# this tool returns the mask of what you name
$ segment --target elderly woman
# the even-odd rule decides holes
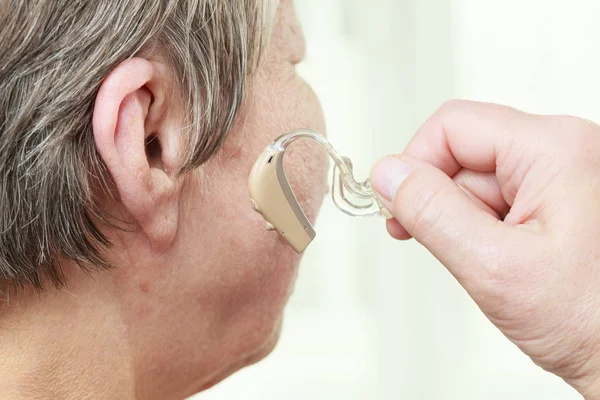
[[[276,3],[260,0],[161,0],[19,1],[1,0],[0,5],[0,271],[2,302],[0,306],[0,399],[35,398],[180,399],[205,389],[237,370],[268,355],[278,339],[281,317],[300,258],[276,236],[264,235],[264,225],[250,207],[246,180],[254,161],[266,144],[284,131],[300,127],[324,130],[320,105],[309,87],[296,75],[295,66],[303,59],[305,46],[291,0]],[[323,155],[300,156],[314,150],[299,144],[287,159],[296,193],[313,220],[325,193],[325,159]]]
[[[252,164],[266,144],[281,133],[294,128],[324,129],[318,101],[293,68],[303,58],[304,42],[290,0],[271,3],[264,0],[82,0],[28,1],[0,0],[0,278],[3,300],[0,310],[0,398],[180,399],[212,386],[233,372],[266,356],[277,341],[281,316],[295,276],[299,257],[276,235],[266,235],[259,216],[251,210],[246,183]],[[600,254],[599,167],[600,127],[574,117],[541,117],[500,106],[456,101],[447,104],[420,129],[402,155],[385,158],[373,169],[372,184],[395,218],[388,221],[388,232],[397,239],[417,238],[450,270],[491,321],[537,364],[565,379],[589,400],[600,399]],[[326,159],[316,149],[300,144],[289,151],[287,168],[300,201],[313,221],[325,191]]]

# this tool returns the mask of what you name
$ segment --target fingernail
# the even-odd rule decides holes
[[[372,178],[372,185],[376,192],[387,200],[392,202],[397,193],[400,186],[409,175],[411,171],[410,166],[396,157],[387,157],[377,163],[373,169]]]

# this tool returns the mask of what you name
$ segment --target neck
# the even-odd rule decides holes
[[[127,332],[120,318],[120,311],[102,283],[80,272],[78,268],[70,267],[69,287],[61,290],[48,289],[43,294],[23,293],[0,304],[0,394],[0,398],[21,399],[59,398],[130,399],[134,397],[134,379]]]

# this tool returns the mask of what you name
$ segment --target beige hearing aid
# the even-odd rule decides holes
[[[335,204],[340,210],[349,215],[356,216],[363,216],[380,215],[390,219],[391,215],[378,200],[371,186],[370,181],[358,182],[354,179],[352,163],[348,158],[340,156],[325,137],[316,132],[309,130],[297,130],[280,137],[268,146],[258,158],[249,177],[249,186],[252,208],[263,216],[267,222],[267,230],[275,230],[299,253],[303,252],[316,236],[315,230],[303,211],[295,195],[290,186],[283,167],[283,158],[287,147],[294,141],[302,138],[315,140],[327,152],[334,162],[333,184],[332,197]]]

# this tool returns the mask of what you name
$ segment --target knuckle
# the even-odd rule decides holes
[[[590,121],[582,118],[571,116],[558,116],[552,118],[552,124],[554,125],[556,134],[561,150],[570,149],[578,156],[589,154],[591,149],[600,147],[600,140],[599,129],[597,125]]]
[[[422,132],[432,131],[437,132],[444,131],[448,125],[452,125],[453,122],[460,119],[461,114],[463,114],[473,107],[473,105],[478,103],[466,100],[452,99],[445,102],[430,116],[419,130],[419,133]]]
[[[464,109],[468,106],[469,102],[465,100],[453,99],[449,100],[442,104],[435,114],[436,116],[441,117],[445,116],[450,115],[456,112]]]
[[[593,126],[591,122],[585,119],[579,117],[573,116],[556,116],[555,119],[558,125],[566,130],[577,131],[583,131]]]

